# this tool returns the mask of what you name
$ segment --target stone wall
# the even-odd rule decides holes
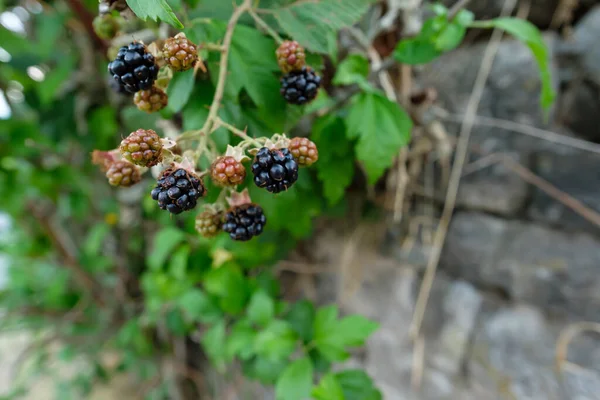
[[[459,196],[427,308],[419,342],[415,342],[408,333],[430,245],[425,239],[407,251],[396,242],[386,247],[386,257],[363,240],[353,243],[353,260],[348,266],[339,255],[348,251],[349,242],[330,234],[319,259],[339,266],[336,272],[319,280],[318,289],[322,302],[341,301],[346,312],[360,312],[380,322],[382,327],[370,340],[366,348],[349,363],[365,366],[383,390],[385,399],[442,399],[600,400],[600,336],[592,334],[576,336],[568,349],[568,364],[556,365],[557,342],[562,331],[584,321],[600,322],[600,228],[536,186],[527,182],[508,165],[496,163],[466,175],[461,181]],[[524,124],[579,139],[600,142],[600,5],[579,20],[570,39],[549,32],[545,37],[552,55],[552,70],[559,99],[546,120],[539,107],[539,79],[535,63],[526,47],[509,39],[503,42],[496,58],[478,112],[479,116]],[[469,163],[497,151],[593,210],[600,212],[600,146],[591,142],[585,150],[478,122],[473,130]],[[417,81],[423,86],[437,88],[440,106],[455,117],[463,114],[486,46],[485,42],[464,47],[446,55],[418,72]],[[458,134],[458,123],[445,122],[450,135]],[[542,10],[532,1],[532,10],[543,14]],[[366,232],[376,232],[382,227],[369,227]]]

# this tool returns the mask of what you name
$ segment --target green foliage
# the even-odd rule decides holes
[[[315,400],[344,400],[344,393],[342,387],[333,373],[327,373],[319,382],[318,386],[314,387],[312,391],[312,395]]]
[[[347,129],[347,138],[352,139],[357,139],[356,148],[356,158],[364,164],[369,183],[374,184],[391,165],[400,148],[408,144],[412,127],[412,121],[402,108],[398,104],[391,101],[381,94],[376,92],[367,92],[356,95],[352,102],[346,119]]]
[[[510,34],[528,46],[532,53],[538,65],[542,84],[541,104],[546,110],[551,106],[555,99],[556,95],[552,85],[552,79],[549,68],[550,64],[549,56],[547,47],[540,32],[534,25],[527,21],[515,18],[505,17],[507,18],[499,18],[488,21],[476,21],[471,24],[472,27],[489,28],[498,28],[503,30]]]
[[[305,357],[296,360],[287,366],[287,367],[281,374],[275,386],[276,398],[278,400],[302,400],[309,396],[312,388],[313,370],[310,358]]]
[[[149,18],[155,21],[163,20],[178,29],[183,29],[184,27],[175,14],[169,5],[166,0],[127,0],[127,3],[132,10],[140,19],[145,20]]]

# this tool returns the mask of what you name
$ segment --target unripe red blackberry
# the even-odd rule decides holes
[[[281,87],[280,92],[287,102],[291,104],[300,105],[306,104],[316,98],[321,81],[321,79],[310,67],[303,67],[300,71],[293,70],[281,78]]]
[[[288,73],[295,70],[301,70],[305,63],[305,49],[295,41],[284,41],[276,51],[277,61],[283,73]]]
[[[149,113],[160,111],[162,109],[167,105],[168,101],[168,97],[166,93],[161,89],[155,86],[150,89],[140,91],[134,94],[134,102],[139,110]]]
[[[146,46],[142,43],[134,42],[126,46],[120,48],[115,59],[108,66],[108,71],[119,84],[126,90],[132,94],[141,90],[146,90],[151,88],[158,75],[159,69],[155,62],[154,56],[147,51]]]
[[[195,224],[195,230],[199,233],[204,237],[209,238],[216,236],[221,231],[222,227],[223,213],[218,211],[208,210],[203,212],[196,217]]]
[[[158,180],[157,185],[151,192],[151,197],[158,202],[160,208],[168,211],[173,214],[180,214],[181,212],[190,210],[196,207],[198,199],[206,194],[206,190],[201,179],[193,173],[182,168],[173,167],[164,171]]]
[[[115,186],[125,187],[129,187],[141,181],[141,175],[138,167],[127,161],[120,160],[114,162],[110,164],[106,173],[106,177],[107,177],[110,185]]]
[[[310,166],[318,160],[318,150],[314,142],[311,141],[307,138],[296,137],[292,138],[288,147],[290,151],[296,160],[299,166]]]
[[[151,130],[138,129],[137,131],[133,132],[126,138],[122,140],[120,148],[123,158],[137,165],[147,167],[151,167],[159,163],[162,159],[162,146],[161,139],[155,131]]]
[[[252,203],[248,203],[233,207],[225,214],[225,221],[222,227],[223,231],[227,232],[233,240],[246,241],[261,234],[266,224],[266,218],[261,207]]]
[[[165,62],[175,71],[186,71],[193,67],[198,59],[197,46],[188,39],[183,34],[179,34],[174,37],[167,39],[164,44],[162,52]]]
[[[266,147],[262,147],[258,152],[255,157],[252,167],[252,171],[254,175],[254,181],[257,186],[263,188],[272,193],[278,193],[286,190],[294,184],[298,178],[298,165],[289,149],[285,148],[275,149],[270,150]]]
[[[232,156],[221,156],[216,159],[211,166],[210,173],[211,171],[211,176],[215,183],[220,186],[235,186],[242,183],[244,180],[246,175],[246,171],[242,163]]]

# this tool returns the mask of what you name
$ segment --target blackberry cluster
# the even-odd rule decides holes
[[[272,193],[278,193],[286,190],[294,184],[298,178],[298,164],[289,149],[285,148],[275,149],[270,150],[264,146],[258,152],[255,157],[252,167],[252,171],[254,175],[254,183],[259,187],[263,188]]]
[[[204,186],[201,180],[193,174],[181,168],[166,170],[162,175],[157,182],[157,186],[151,191],[151,197],[158,202],[161,209],[166,210],[173,214],[180,214],[181,212],[190,210],[196,207],[197,203],[197,199],[205,195],[206,191]]]
[[[149,113],[160,111],[162,109],[168,104],[168,97],[166,93],[161,89],[154,86],[150,89],[146,90],[142,90],[134,94],[134,102],[139,110]]]
[[[220,212],[205,211],[196,217],[195,223],[195,227],[196,231],[202,235],[203,237],[210,238],[215,236],[221,231],[223,214]]]
[[[318,150],[315,143],[307,138],[300,137],[292,138],[288,147],[290,151],[296,160],[299,165],[308,167],[314,163],[318,160]]]
[[[134,93],[143,90],[147,90],[151,88],[158,75],[159,69],[155,62],[154,56],[146,51],[146,47],[142,43],[134,42],[127,46],[121,47],[118,52],[115,60],[108,64],[108,70],[115,80],[129,93]]]
[[[127,138],[123,139],[120,145],[120,150],[124,158],[137,165],[147,167],[151,167],[159,163],[162,159],[162,144],[160,138],[157,133],[153,130],[138,129],[137,131],[131,133]]]
[[[262,208],[255,204],[249,203],[232,208],[225,216],[225,222],[222,227],[223,231],[227,232],[233,240],[244,241],[248,241],[253,237],[261,234],[266,224],[266,218]]]
[[[139,168],[127,161],[120,160],[108,164],[108,168],[106,172],[106,176],[109,182],[112,186],[129,187],[141,181],[141,176]]]
[[[295,41],[289,41],[285,40],[276,51],[276,55],[278,64],[283,73],[288,73],[294,70],[300,70],[305,64],[305,51],[303,47],[299,45],[299,43]]]
[[[234,186],[240,184],[244,181],[246,175],[246,171],[242,163],[238,161],[232,156],[223,156],[216,159],[211,166],[211,178],[220,186]]]
[[[193,67],[198,58],[197,48],[195,44],[183,36],[178,36],[167,39],[163,47],[163,56],[166,63],[175,71],[185,71]]]
[[[288,103],[298,105],[303,105],[313,100],[317,95],[319,87],[320,87],[321,79],[310,67],[302,67],[302,69],[292,71],[282,77],[281,82],[281,87],[280,91],[282,95]]]

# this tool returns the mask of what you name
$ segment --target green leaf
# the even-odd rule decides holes
[[[275,386],[276,400],[305,400],[311,393],[313,368],[309,358],[300,358],[291,363],[282,373]]]
[[[507,17],[486,21],[476,21],[471,24],[472,27],[485,28],[498,28],[503,30],[510,34],[528,46],[532,53],[538,65],[542,84],[541,104],[544,109],[548,109],[555,100],[556,94],[552,85],[552,79],[550,71],[550,61],[547,47],[540,32],[533,24],[528,21],[516,18]]]
[[[323,183],[323,194],[330,205],[337,204],[344,196],[346,189],[352,182],[354,175],[354,155],[352,144],[346,137],[346,127],[342,119],[334,115],[326,115],[316,120],[313,125],[313,129],[311,138],[316,144],[320,152],[319,160],[315,165],[318,179]]]
[[[287,360],[281,360],[273,361],[262,357],[258,357],[250,361],[243,364],[244,370],[244,374],[259,381],[264,384],[274,384],[277,380],[281,373],[286,367],[288,363]]]
[[[176,246],[182,242],[185,238],[185,233],[176,228],[171,227],[167,227],[156,233],[154,237],[152,249],[147,258],[148,267],[152,270],[157,270],[161,268]]]
[[[354,24],[368,10],[371,0],[314,0],[312,1],[300,1],[272,10],[273,15],[283,30],[290,36],[309,50],[320,53],[327,53],[330,49],[329,39],[331,31],[336,31],[344,27]]]
[[[206,353],[220,372],[223,372],[225,367],[226,352],[225,341],[226,337],[225,326],[225,320],[221,320],[204,332],[201,339],[201,343]]]
[[[145,21],[149,18],[155,21],[162,20],[168,23],[178,29],[183,29],[184,27],[182,23],[178,19],[169,5],[166,0],[127,0],[127,3],[133,12],[141,19]]]
[[[315,400],[345,400],[343,391],[341,386],[336,377],[333,373],[328,373],[320,381],[318,386],[314,387],[312,391],[312,395]]]
[[[187,103],[194,88],[194,73],[193,68],[187,71],[178,73],[174,75],[167,88],[168,102],[167,108],[174,113],[179,112]]]
[[[247,312],[249,320],[261,326],[268,324],[274,317],[274,301],[267,293],[262,290],[257,290],[253,295],[250,300]]]
[[[271,361],[276,361],[285,359],[292,354],[296,347],[297,343],[297,337],[290,324],[285,321],[278,320],[274,320],[257,335],[254,342],[254,351],[259,355]]]
[[[438,50],[435,43],[434,43],[427,38],[417,37],[413,38],[405,39],[399,42],[394,52],[394,58],[398,61],[405,64],[412,65],[426,64],[430,62],[441,55],[442,51]]]
[[[222,313],[213,300],[201,290],[197,288],[192,289],[187,291],[179,298],[178,303],[179,306],[187,317],[193,322],[212,323],[217,321],[222,318]]]
[[[305,343],[309,342],[312,338],[313,334],[313,327],[315,316],[315,311],[314,304],[307,300],[302,300],[295,303],[290,310],[286,317],[286,319],[290,324],[292,328]]]
[[[169,266],[169,272],[172,277],[179,280],[183,280],[187,278],[186,272],[188,260],[190,255],[190,246],[184,244],[179,247],[173,254],[170,261]]]
[[[341,387],[344,395],[344,400],[381,400],[383,395],[374,387],[372,379],[362,370],[347,370],[334,374]]]
[[[241,272],[238,267],[232,264],[227,264],[215,269],[209,271],[204,278],[204,283],[206,291],[219,297],[219,304],[224,311],[230,314],[237,315],[242,311],[246,304],[248,297],[248,283]]]
[[[412,126],[412,121],[403,109],[396,103],[389,100],[381,94],[369,92],[359,94],[354,97],[346,120],[348,138],[358,138],[355,150],[357,158],[363,163],[370,184],[374,184],[392,164],[401,147],[405,146],[409,142]]]
[[[345,58],[343,62],[339,65],[336,73],[333,79],[333,83],[337,85],[349,85],[361,82],[366,82],[366,79],[369,73],[369,62],[365,57],[359,54],[351,54]]]
[[[353,315],[344,318],[338,322],[334,336],[338,340],[344,343],[344,346],[360,346],[364,344],[365,339],[378,329],[379,325],[378,323],[371,321],[360,315]]]
[[[83,252],[88,256],[96,256],[100,251],[103,243],[110,230],[109,226],[105,224],[98,224],[93,227],[87,235],[85,241],[83,245]]]
[[[243,360],[247,360],[253,356],[254,354],[253,344],[257,333],[252,328],[250,322],[245,320],[240,320],[234,325],[228,338],[226,346],[228,359],[230,360],[237,356]]]

